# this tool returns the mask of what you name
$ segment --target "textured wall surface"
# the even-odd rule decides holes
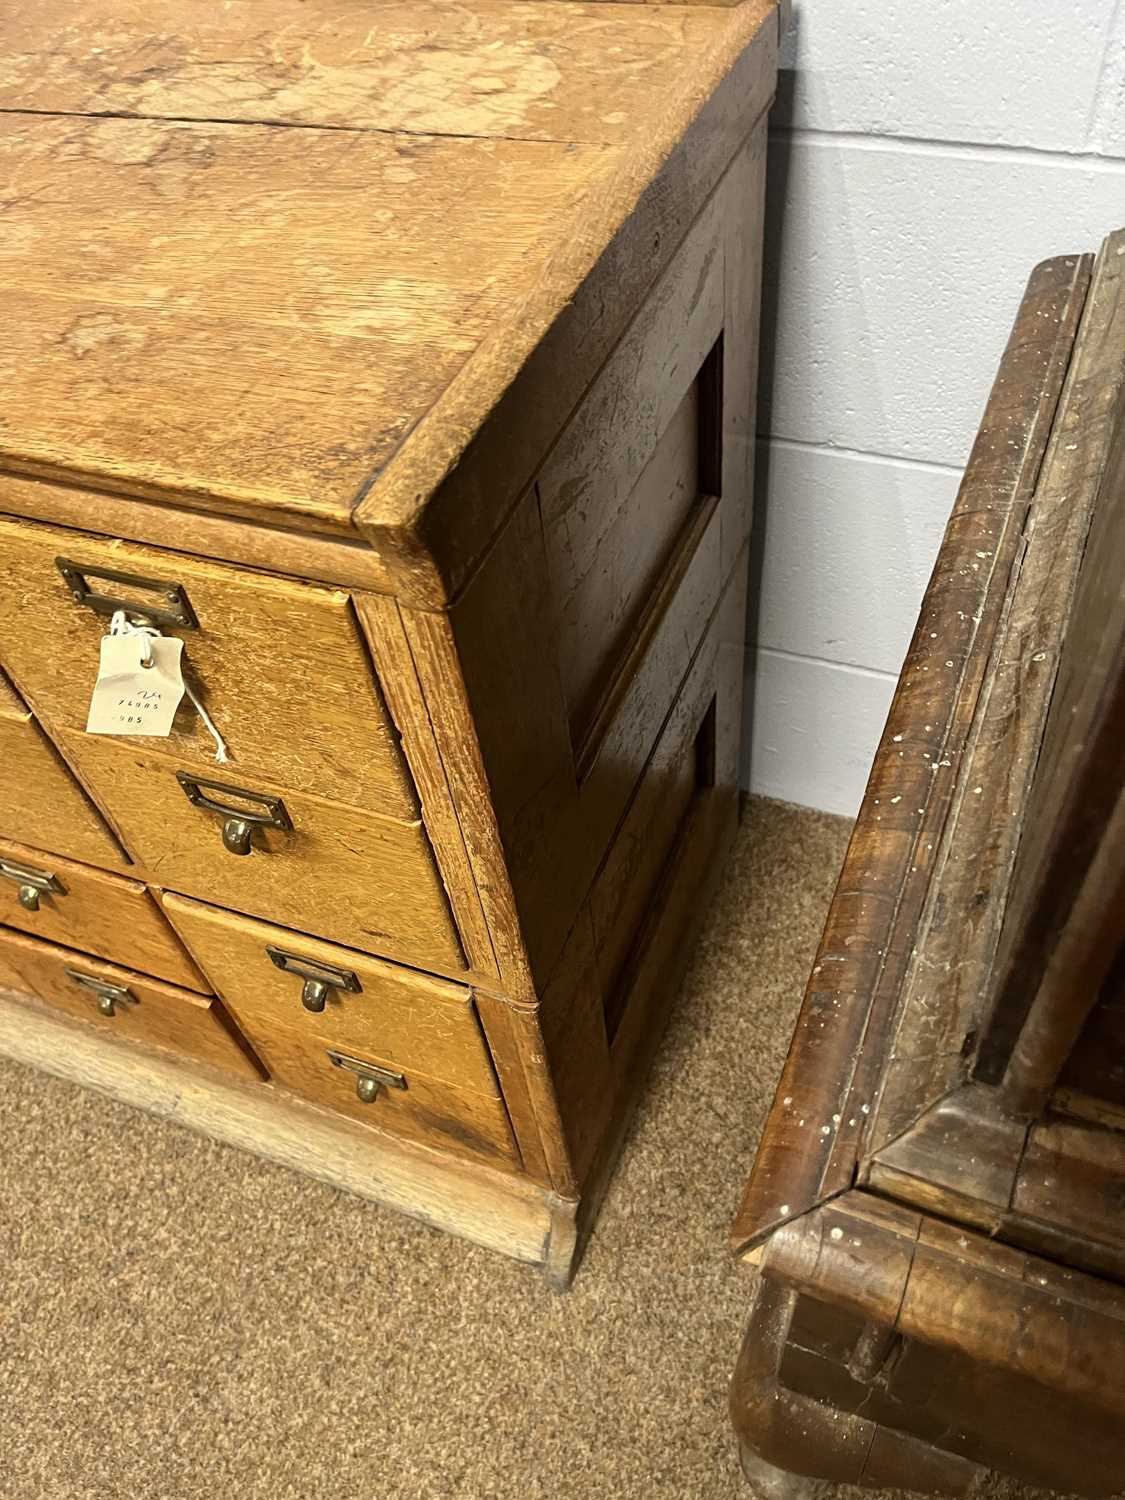
[[[771,130],[754,570],[760,584],[751,614],[746,781],[757,792],[846,814],[855,813],[917,610],[1003,345],[1030,268],[1048,255],[1090,249],[1125,220],[1125,0],[861,0],[797,0]]]

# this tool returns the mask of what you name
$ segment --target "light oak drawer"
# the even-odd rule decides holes
[[[91,1023],[118,1039],[161,1047],[250,1078],[261,1078],[262,1073],[217,1000],[137,974],[133,971],[16,932],[0,931],[0,987],[29,995]]]
[[[417,795],[346,592],[20,520],[0,518],[0,658],[20,691],[50,730],[84,731],[107,617],[75,600],[55,561],[63,556],[84,570],[90,590],[144,607],[176,611],[189,606],[197,628],[162,627],[185,640],[185,658],[231,754],[231,780],[261,779],[411,822],[418,814]],[[215,769],[213,740],[185,696],[169,737],[143,740],[144,747],[174,757],[176,764],[207,774]],[[82,746],[94,738],[83,735],[71,749],[98,796],[97,767],[86,767]],[[97,568],[135,576],[149,586],[97,577]]]
[[[422,822],[400,823],[304,795],[265,781],[243,779],[243,789],[282,799],[289,828],[254,826],[248,855],[232,854],[222,841],[227,818],[191,801],[177,778],[177,765],[120,741],[86,737],[85,760],[128,847],[156,884],[357,947],[428,966],[457,970],[467,967],[441,878]],[[204,793],[236,813],[254,808],[229,794],[204,788]],[[218,767],[223,784],[234,781],[233,768]],[[62,740],[70,753],[77,737],[68,735]]]
[[[276,1081],[313,1101],[376,1126],[478,1154],[517,1160],[509,1124],[470,989],[171,894],[164,896],[165,911]],[[367,1103],[359,1098],[360,1073],[332,1062],[332,1053],[401,1076],[406,1087],[384,1087]]]
[[[87,861],[119,868],[129,862],[86,794],[36,722],[29,708],[21,701],[5,678],[0,674],[0,835]]]
[[[144,884],[25,846],[0,840],[0,923],[46,940],[78,949],[190,988],[201,990],[208,988]]]

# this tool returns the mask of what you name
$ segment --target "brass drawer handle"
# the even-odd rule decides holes
[[[224,817],[222,840],[225,848],[233,854],[243,856],[250,854],[252,849],[251,836],[255,826],[273,827],[285,831],[292,831],[292,822],[281,798],[258,793],[218,781],[202,778],[182,771],[176,773],[176,778],[191,804]],[[206,795],[206,790],[261,805],[265,811],[255,811],[250,808],[233,807]]]
[[[283,950],[272,944],[267,944],[265,950],[274,965],[283,971],[292,973],[303,979],[301,1002],[306,1010],[316,1013],[323,1012],[330,989],[358,993],[363,989],[356,973],[337,966],[300,956]]]
[[[119,1004],[126,1003],[137,1004],[136,998],[127,987],[96,977],[66,966],[63,973],[76,983],[93,992],[97,1009],[103,1016],[112,1017],[116,1014],[115,1007]]]
[[[53,873],[31,866],[23,866],[4,858],[0,858],[0,877],[16,883],[19,887],[18,900],[28,910],[34,912],[39,910],[41,893],[65,894],[64,888]]]
[[[362,1103],[374,1103],[383,1088],[405,1090],[407,1086],[404,1075],[331,1049],[327,1049],[327,1056],[333,1065],[355,1074],[357,1079],[356,1088],[357,1097]]]
[[[198,621],[182,584],[148,578],[108,568],[87,566],[59,556],[55,562],[67,585],[75,602],[103,615],[111,615],[121,609],[130,620],[165,627],[198,629]],[[104,580],[159,595],[161,602],[124,598],[96,591],[90,587],[89,578]]]

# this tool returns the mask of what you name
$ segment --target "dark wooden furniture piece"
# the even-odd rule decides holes
[[[748,1476],[767,1492],[801,1489],[797,1476],[962,1495],[988,1470],[1091,1497],[1125,1490],[1125,365],[1125,232],[1116,233],[1098,254],[1051,259],[1032,274],[970,458],[880,744],[733,1241],[739,1254],[760,1264],[753,1309],[732,1391],[732,1411]]]
[[[774,0],[680,6],[488,0],[254,0],[230,4],[50,0],[0,16],[0,387],[0,989],[0,1049],[483,1242],[567,1282],[736,824],[766,114],[775,88],[779,8]],[[175,636],[228,754],[221,766],[204,716],[184,698],[167,737],[90,734],[86,717],[109,612]]]

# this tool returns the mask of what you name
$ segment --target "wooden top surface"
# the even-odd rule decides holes
[[[513,372],[541,332],[520,311],[548,285],[560,311],[575,291],[573,240],[584,237],[595,260],[692,116],[775,11],[771,0],[728,6],[559,3],[552,0],[225,0],[43,0],[37,7],[7,6],[0,22],[0,303],[5,334],[0,341],[0,469],[321,531],[348,529],[360,499],[371,530],[403,523],[401,494],[381,514],[378,478],[392,456],[430,440],[451,381],[466,382],[481,344],[511,343]],[[441,433],[433,485],[473,433]],[[504,392],[493,356],[483,412]],[[425,504],[427,476],[413,498]]]

